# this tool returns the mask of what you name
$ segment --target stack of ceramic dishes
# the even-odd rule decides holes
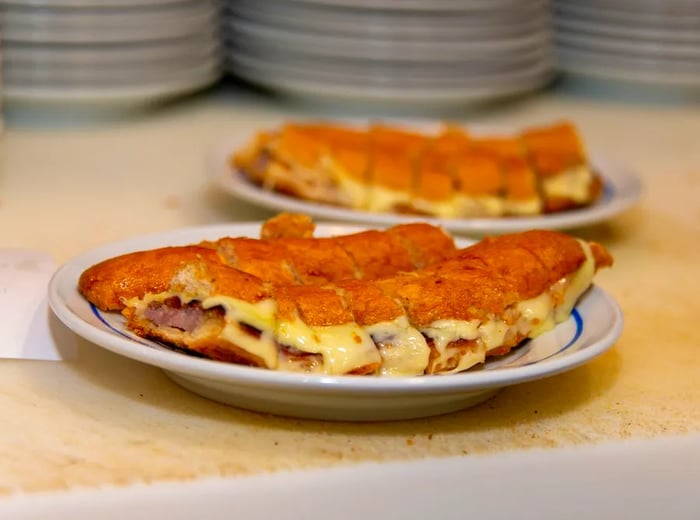
[[[3,0],[0,4],[2,27],[0,33],[4,75],[3,96],[6,101],[45,102],[139,102],[173,97],[205,87],[222,75],[219,27],[219,3],[215,0]]]
[[[486,100],[528,92],[543,87],[552,77],[553,66],[549,1],[543,0],[336,0],[223,0],[222,25],[227,70],[238,77],[279,92],[316,99],[323,97],[390,102],[419,102],[436,103]]]
[[[574,76],[645,85],[692,87],[700,87],[700,0],[554,0],[553,7],[556,32],[556,50],[560,69]]]

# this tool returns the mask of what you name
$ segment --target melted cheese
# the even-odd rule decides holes
[[[296,348],[299,351],[311,353],[318,353],[318,340],[311,328],[298,318],[291,321],[279,321],[277,325],[276,333],[279,344],[285,345]]]
[[[202,307],[206,309],[221,306],[225,309],[225,318],[226,324],[220,334],[222,338],[234,344],[261,359],[267,368],[276,369],[278,364],[278,351],[275,339],[275,313],[276,305],[274,300],[264,300],[256,303],[252,303],[226,296],[216,296],[207,298],[202,301]],[[259,337],[253,336],[241,329],[238,323],[243,323],[258,329],[261,333]]]
[[[365,184],[346,175],[344,175],[338,178],[338,183],[342,192],[346,195],[349,200],[349,203],[353,208],[364,209],[367,204],[366,200],[367,198],[367,188]]]
[[[584,203],[588,201],[590,196],[590,187],[592,179],[592,173],[586,165],[579,165],[554,176],[543,179],[543,185],[544,191],[548,197],[560,197],[572,200],[579,203]]]
[[[346,374],[357,368],[380,363],[381,358],[369,334],[361,327],[354,323],[340,325],[311,327],[318,339],[317,350],[323,357],[325,372],[332,375]]]
[[[504,211],[504,202],[500,197],[492,196],[480,196],[470,197],[460,194],[456,198],[455,204],[457,207],[457,213],[461,216],[501,216]]]
[[[277,337],[280,344],[291,346],[303,352],[322,355],[323,361],[323,372],[332,375],[344,374],[361,367],[382,362],[380,356],[369,334],[361,327],[355,323],[327,326],[308,326],[297,317],[294,321],[280,321],[277,326]]]
[[[347,199],[349,205],[354,208],[363,209],[367,203],[367,184],[360,180],[348,174],[341,164],[332,159],[334,158],[324,155],[321,159],[322,170],[327,171],[339,188],[343,198]]]
[[[595,260],[591,251],[589,244],[582,240],[578,240],[586,256],[586,260],[576,272],[569,276],[569,284],[564,295],[564,301],[556,308],[554,316],[555,322],[559,323],[567,319],[571,313],[578,299],[584,293],[591,283],[595,274]]]
[[[484,362],[486,357],[486,352],[487,350],[483,344],[478,342],[467,352],[462,354],[459,358],[457,365],[452,369],[440,372],[442,374],[447,374],[460,372],[468,369],[476,365]],[[449,355],[449,348],[447,353]]]
[[[432,340],[435,351],[433,363],[437,366],[443,366],[456,354],[455,349],[450,348],[450,344],[459,340],[473,340],[479,337],[480,322],[476,320],[467,321],[446,319],[433,322],[429,327],[421,329],[422,333]],[[443,371],[439,373],[450,373],[464,370],[485,360],[486,349],[477,343],[474,349],[459,357],[457,366],[449,371]]]
[[[472,350],[460,357],[457,367],[444,373],[459,372],[484,361],[486,352],[503,345],[508,332],[512,329],[529,337],[533,338],[551,329],[557,324],[568,318],[577,300],[590,284],[595,272],[595,262],[588,244],[584,241],[580,241],[587,258],[578,270],[558,282],[566,285],[562,302],[555,307],[553,298],[549,290],[536,297],[517,303],[516,309],[520,315],[519,321],[511,326],[497,318],[482,322],[475,320],[468,321],[454,320],[437,320],[421,331],[432,340],[436,352],[435,365],[444,365],[455,353],[449,344],[461,340],[477,340]]]
[[[522,314],[521,320],[529,320],[527,336],[533,338],[551,329],[557,324],[568,319],[578,299],[582,295],[592,282],[595,272],[595,262],[589,244],[583,240],[579,240],[586,257],[585,262],[574,272],[561,280],[556,284],[564,284],[565,288],[561,303],[555,307],[550,292],[543,293],[537,297],[518,303],[517,308]]]
[[[385,188],[377,185],[372,185],[370,191],[370,196],[367,202],[367,210],[381,212],[392,210],[397,206],[403,204],[410,204],[411,200],[410,196],[407,192]]]
[[[382,376],[413,376],[423,374],[428,365],[430,350],[424,337],[418,330],[412,327],[404,315],[395,320],[378,323],[365,327],[365,331],[370,335],[378,347],[382,362],[380,372]]]
[[[528,215],[539,214],[541,211],[541,201],[537,198],[531,198],[531,199],[515,201],[516,200],[506,200],[504,203],[505,212],[508,214],[517,215]]]
[[[478,330],[479,332],[479,337],[488,351],[503,345],[505,338],[510,327],[508,324],[499,319],[495,319],[484,322],[480,325]]]
[[[439,354],[445,354],[446,348],[449,343],[463,339],[470,340],[478,338],[478,334],[480,322],[476,320],[467,321],[446,319],[444,320],[438,320],[434,322],[428,327],[421,329],[421,332],[431,339],[435,348]]]
[[[433,201],[422,198],[414,198],[412,201],[412,206],[417,209],[417,210],[430,215],[447,218],[453,218],[459,216],[458,210],[459,208],[454,198],[450,198],[443,201]]]
[[[554,316],[554,307],[552,297],[548,291],[534,298],[517,303],[516,308],[527,325],[526,330],[528,337],[534,337],[554,327],[555,323]]]

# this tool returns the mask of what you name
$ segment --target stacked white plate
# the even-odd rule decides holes
[[[549,1],[544,0],[267,0],[223,0],[222,22],[227,70],[234,75],[275,91],[316,99],[323,97],[390,102],[425,102],[433,104],[460,101],[479,101],[529,92],[547,84],[552,77],[553,65]]]
[[[560,69],[571,74],[590,78],[650,85],[677,87],[700,86],[700,0],[554,0],[553,5],[557,56]]]
[[[216,81],[222,74],[219,26],[219,6],[217,0],[1,0],[0,7],[2,27],[0,34],[4,82],[2,92],[5,100],[28,102],[123,102],[130,103],[163,99],[200,89]]]

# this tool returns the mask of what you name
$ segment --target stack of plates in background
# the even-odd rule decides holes
[[[71,101],[83,103],[117,102],[136,103],[163,99],[201,89],[222,76],[218,2],[214,0],[1,0],[0,7],[2,29],[0,33],[4,82],[2,91],[5,101],[34,102],[64,102]]]
[[[700,0],[553,0],[556,49],[560,69],[575,76],[648,85],[679,87],[700,86]]]
[[[322,97],[388,102],[425,102],[431,104],[487,100],[529,92],[546,85],[553,77],[550,5],[546,0],[267,0],[223,0],[222,24],[227,72],[275,91],[315,99]]]

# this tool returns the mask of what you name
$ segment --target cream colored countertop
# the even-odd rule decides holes
[[[394,460],[557,447],[700,432],[700,330],[697,325],[700,304],[700,109],[689,107],[614,103],[552,93],[465,117],[466,124],[530,125],[566,117],[577,123],[588,146],[631,166],[641,175],[646,190],[641,204],[607,223],[576,230],[577,234],[606,243],[616,258],[615,268],[601,273],[597,282],[620,302],[626,317],[624,335],[612,350],[584,367],[545,380],[509,387],[481,406],[450,415],[413,421],[372,424],[327,423],[279,418],[234,409],[191,394],[166,378],[160,370],[115,355],[82,341],[75,362],[0,361],[0,494],[68,489],[74,487],[251,474],[272,470],[330,466],[359,461]],[[273,214],[234,200],[211,185],[205,170],[206,155],[224,139],[246,135],[264,125],[304,113],[299,107],[278,105],[232,90],[197,97],[144,115],[99,126],[46,129],[10,124],[0,139],[0,246],[47,250],[59,264],[88,249],[133,235],[224,221],[261,219]]]

